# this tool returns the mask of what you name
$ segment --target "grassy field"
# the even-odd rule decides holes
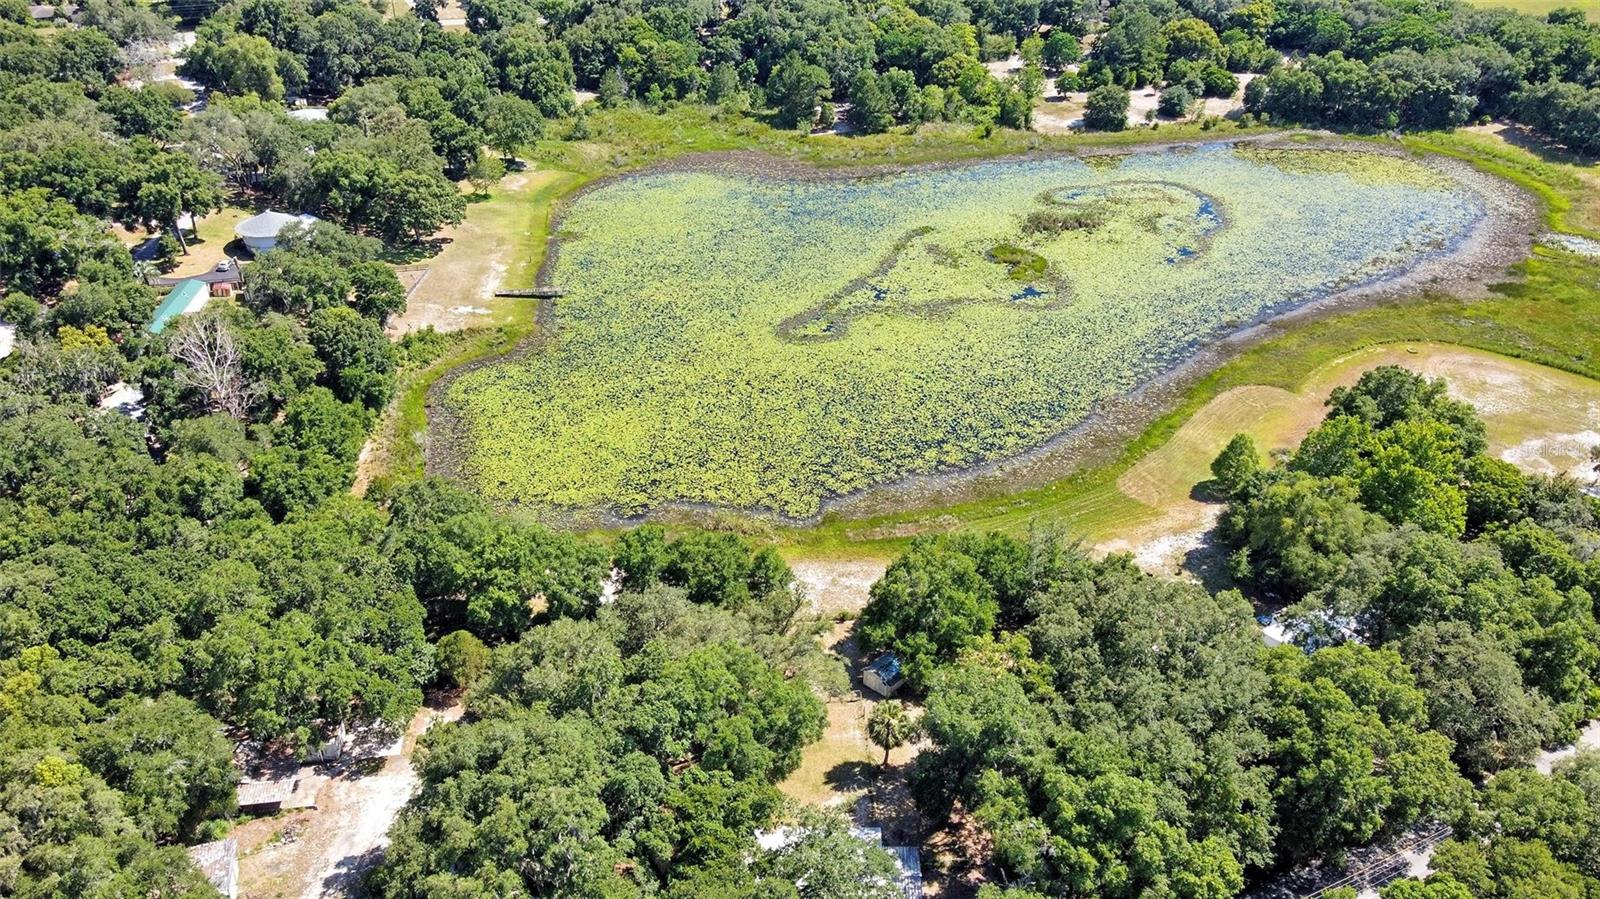
[[[1553,10],[1560,8],[1575,8],[1584,11],[1590,22],[1600,21],[1600,3],[1595,0],[1474,0],[1479,6],[1510,9],[1536,16],[1543,17]]]
[[[408,302],[407,314],[391,322],[390,333],[396,336],[431,325],[450,334],[450,344],[444,353],[427,364],[402,370],[394,399],[383,413],[358,467],[357,491],[364,491],[375,479],[420,477],[425,465],[427,391],[450,370],[484,356],[506,352],[535,327],[536,304],[526,300],[482,296],[486,269],[501,266],[495,281],[510,288],[531,286],[543,257],[555,200],[584,179],[573,173],[551,170],[530,173],[495,185],[489,199],[471,204],[466,220],[451,233],[451,242],[429,264],[429,273]],[[471,304],[487,310],[482,317],[450,311],[451,306]]]

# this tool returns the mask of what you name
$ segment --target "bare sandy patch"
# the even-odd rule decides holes
[[[387,330],[392,338],[430,325],[443,332],[503,324],[511,320],[517,304],[532,301],[497,297],[495,292],[508,284],[532,284],[534,255],[528,246],[538,212],[532,193],[562,176],[552,171],[514,172],[492,188],[489,199],[470,204],[464,222],[440,233],[445,243],[441,253],[426,262],[427,272],[411,291],[405,313],[390,320]]]
[[[814,613],[828,615],[844,612],[858,612],[867,604],[870,587],[885,573],[886,563],[878,559],[800,559],[789,562],[797,585],[803,589]]]

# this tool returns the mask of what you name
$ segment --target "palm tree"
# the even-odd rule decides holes
[[[877,703],[870,714],[867,726],[868,738],[876,745],[884,749],[883,765],[888,766],[890,750],[909,742],[916,730],[916,724],[907,714],[903,703],[896,700],[886,700]]]

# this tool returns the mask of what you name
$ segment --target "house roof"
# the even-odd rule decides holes
[[[892,652],[886,652],[868,665],[867,669],[876,674],[885,685],[891,685],[903,679],[903,673],[899,658]]]
[[[79,8],[76,4],[68,4],[59,6],[48,4],[30,5],[30,14],[33,19],[41,21],[51,20],[59,16],[70,18],[76,14]]]
[[[245,781],[238,784],[236,797],[238,805],[243,808],[282,804],[292,796],[297,778],[291,776],[255,781]]]
[[[237,896],[237,867],[238,847],[237,838],[230,837],[225,839],[196,845],[188,848],[187,853],[196,866],[224,897]]]
[[[0,359],[6,358],[13,352],[16,336],[16,326],[7,323],[0,322]]]
[[[177,317],[201,310],[209,299],[209,285],[200,279],[189,279],[178,283],[157,308],[147,328],[150,333],[159,334]]]
[[[275,238],[283,228],[291,224],[311,224],[318,221],[317,217],[307,214],[293,215],[272,210],[268,210],[241,222],[234,228],[238,237],[256,239]]]

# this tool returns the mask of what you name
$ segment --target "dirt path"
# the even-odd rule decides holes
[[[463,708],[456,704],[420,709],[401,739],[362,758],[327,767],[328,780],[318,793],[316,808],[247,822],[233,831],[240,844],[240,896],[246,899],[318,899],[354,896],[363,875],[378,861],[388,841],[387,832],[418,782],[409,760],[422,733],[437,722],[458,720]]]

